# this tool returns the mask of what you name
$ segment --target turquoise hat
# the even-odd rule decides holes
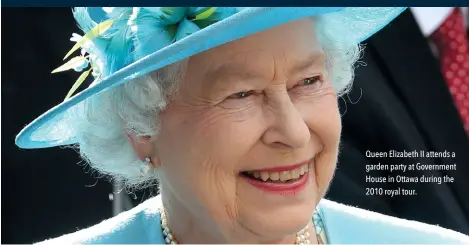
[[[71,40],[77,42],[66,56],[69,61],[52,72],[58,72],[72,69],[82,73],[63,102],[54,107],[30,123],[17,135],[16,144],[22,148],[44,148],[72,144],[76,143],[74,132],[68,126],[71,119],[67,112],[88,98],[123,83],[153,71],[228,42],[292,21],[306,17],[321,15],[321,18],[328,18],[323,22],[328,24],[326,31],[334,32],[340,29],[335,35],[342,35],[355,43],[360,43],[389,23],[405,9],[401,7],[372,8],[350,7],[248,7],[244,8],[230,7],[117,7],[113,8],[74,8],[73,15],[85,35],[74,34]],[[74,91],[87,76],[94,76],[94,81],[89,87],[74,95]],[[80,48],[82,52],[71,59],[72,55]]]

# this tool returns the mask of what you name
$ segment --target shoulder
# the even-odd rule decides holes
[[[421,244],[438,243],[444,244],[455,243],[469,243],[469,237],[463,234],[437,226],[397,218],[346,205],[323,199],[319,205],[329,242],[334,244],[341,243],[372,243],[376,244],[383,243],[403,243],[408,244],[417,243]]]
[[[150,243],[154,244],[163,243],[160,224],[159,208],[161,205],[161,201],[159,197],[155,197],[146,201],[134,208],[93,226],[76,232],[52,239],[47,240],[36,244],[46,245],[51,244],[143,244]]]

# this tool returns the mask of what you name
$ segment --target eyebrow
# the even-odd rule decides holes
[[[209,81],[215,81],[220,80],[224,75],[229,79],[237,78],[243,80],[256,80],[265,79],[266,75],[256,71],[248,68],[246,64],[242,64],[231,62],[222,65],[213,70],[206,73],[205,78]],[[294,65],[290,68],[289,73],[292,74],[298,73],[311,67],[315,64],[323,60],[324,60],[324,53],[313,53],[309,55],[303,60],[296,61]]]
[[[255,80],[260,81],[266,79],[266,75],[259,72],[248,67],[247,64],[241,64],[233,62],[228,62],[209,71],[204,75],[204,79],[206,84],[207,92],[212,95],[217,94],[224,97],[227,92],[232,92],[237,87],[241,84],[249,83]],[[226,82],[227,81],[233,81],[236,80],[242,83],[238,83]]]
[[[228,63],[222,65],[211,71],[206,74],[205,77],[213,81],[218,80],[222,77],[226,76],[230,78],[238,78],[244,80],[249,80],[260,79],[265,78],[265,74],[263,74],[254,70],[248,68],[244,65],[242,65],[234,63]]]
[[[289,71],[289,74],[295,74],[305,70],[311,67],[317,63],[324,62],[325,58],[325,57],[324,53],[320,52],[321,53],[313,53],[309,55],[305,59],[297,61],[291,68]]]

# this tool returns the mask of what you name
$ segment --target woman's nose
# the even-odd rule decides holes
[[[291,148],[293,149],[306,147],[311,138],[310,131],[303,117],[287,95],[287,98],[283,98],[278,102],[270,104],[266,110],[265,114],[268,119],[269,126],[263,135],[262,139],[266,144],[275,146],[276,147]]]

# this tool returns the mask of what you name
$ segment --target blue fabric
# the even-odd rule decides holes
[[[344,205],[324,199],[319,205],[326,231],[329,244],[446,244],[469,244],[469,237],[460,233],[436,226],[396,218]],[[160,223],[160,216],[157,209],[161,206],[161,197],[155,197],[130,210],[103,222],[95,226],[53,239],[42,242],[37,244],[109,244],[164,244]]]
[[[136,35],[144,35],[138,40],[144,43],[131,46],[125,39],[115,38],[108,42],[106,38],[97,38],[93,42],[96,46],[96,54],[105,60],[101,71],[104,77],[88,88],[63,102],[48,111],[24,128],[17,136],[16,143],[21,148],[44,148],[71,144],[76,143],[73,132],[68,131],[67,120],[74,120],[67,117],[67,111],[89,97],[145,74],[209,49],[263,30],[292,21],[310,16],[320,16],[328,20],[323,22],[328,25],[327,30],[333,35],[344,37],[348,42],[359,43],[379,30],[402,12],[405,8],[396,7],[384,8],[366,8],[306,7],[298,8],[294,7],[260,8],[222,8],[216,17],[223,19],[200,30],[186,19],[179,25],[173,42],[167,38],[172,29],[165,29],[157,25],[152,29],[148,26],[139,26],[136,22]],[[73,14],[84,30],[88,30],[105,18],[103,14],[92,7],[90,11],[77,11]],[[156,36],[161,36],[160,41],[153,40],[147,43],[157,43],[162,45],[146,45],[144,41]],[[116,23],[127,23],[132,19],[132,14],[123,19],[118,18]],[[120,33],[124,38],[127,30],[110,29],[110,33]],[[116,12],[134,11],[135,8],[116,8]],[[127,56],[137,53],[134,61]],[[198,11],[191,7],[189,11]],[[141,30],[148,35],[142,34]]]

